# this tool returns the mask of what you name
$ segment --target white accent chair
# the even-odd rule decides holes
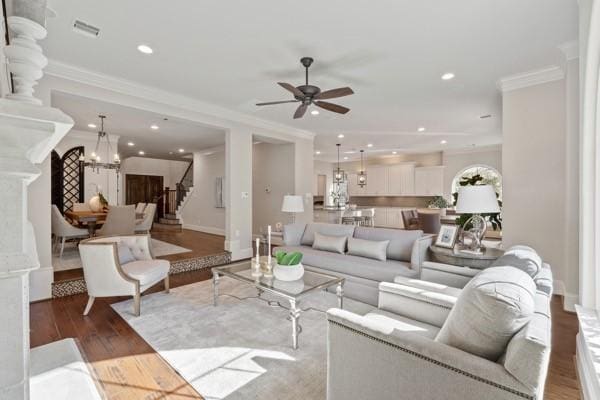
[[[149,233],[152,227],[152,226],[157,208],[157,205],[154,203],[148,203],[145,208],[144,213],[144,218],[140,222],[136,224],[135,229],[135,233]]]
[[[533,278],[537,291],[534,296],[535,312],[529,321],[509,340],[502,356],[496,360],[490,360],[449,345],[438,339],[438,334],[445,324],[463,290],[440,284],[397,276],[394,283],[381,282],[379,286],[379,307],[364,316],[336,308],[328,310],[328,355],[327,400],[347,400],[373,398],[380,400],[438,399],[455,400],[495,399],[506,400],[542,399],[551,350],[551,322],[550,307],[552,275],[548,265],[544,264],[540,272]],[[478,343],[474,335],[466,335],[474,343]],[[490,314],[489,324],[494,319]]]
[[[88,230],[75,227],[68,222],[61,214],[57,206],[53,204],[52,206],[51,225],[51,231],[54,236],[54,249],[60,244],[60,253],[59,257],[62,257],[64,250],[65,241],[68,239],[80,239],[89,237]]]
[[[132,205],[127,205],[125,206],[110,206],[107,215],[106,220],[101,228],[96,231],[96,236],[126,235],[130,235],[134,234],[135,226],[135,207]]]
[[[88,315],[96,297],[133,296],[134,300],[134,312],[135,316],[140,316],[141,295],[144,291],[161,281],[164,281],[165,292],[169,293],[169,278],[170,262],[162,259],[153,259],[150,246],[150,235],[124,235],[89,239],[81,242],[79,247],[89,299],[83,315]]]
[[[135,209],[135,212],[138,213],[143,213],[147,205],[146,203],[138,203]]]

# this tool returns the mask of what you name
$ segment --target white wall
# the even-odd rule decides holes
[[[565,222],[566,192],[566,117],[565,80],[560,80],[514,90],[503,93],[503,140],[502,159],[503,181],[503,242],[506,247],[515,244],[523,244],[530,245],[538,251],[543,259],[551,265],[558,288],[569,278],[565,248],[566,231]]]
[[[313,164],[314,171],[313,184],[313,193],[315,196],[318,192],[317,183],[318,185],[317,175],[326,175],[326,184],[324,200],[324,205],[329,206],[333,206],[333,198],[329,195],[333,190],[333,171],[334,165],[328,162],[320,161],[315,160]]]
[[[314,144],[312,139],[308,140],[298,138],[294,140],[294,164],[295,194],[299,195],[303,195],[304,205],[304,213],[299,213],[296,217],[296,222],[313,222],[313,197],[312,192],[314,176]]]
[[[284,224],[291,222],[291,216],[281,211],[283,196],[287,194],[295,194],[294,169],[294,144],[273,144],[265,142],[253,145],[253,208],[253,234],[258,235],[264,232],[267,226],[280,222]]]
[[[180,182],[191,161],[181,161],[139,157],[130,157],[122,161],[121,172],[121,183],[122,187],[121,194],[121,204],[124,204],[125,196],[125,184],[126,180],[125,176],[128,174],[163,176],[163,187],[168,187],[171,189],[176,189],[176,184]]]
[[[194,163],[193,167],[194,189],[183,206],[181,213],[181,217],[184,228],[196,230],[221,235],[225,235],[225,208],[216,208],[215,185],[215,181],[217,177],[225,177],[225,152],[221,151],[209,155],[205,155],[201,153],[194,153]]]
[[[492,167],[502,174],[502,150],[501,146],[485,147],[485,148],[450,151],[443,152],[442,158],[442,162],[445,167],[444,172],[444,197],[451,199],[452,182],[455,176],[464,169],[470,166],[482,164]]]

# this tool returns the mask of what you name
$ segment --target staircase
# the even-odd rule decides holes
[[[180,182],[176,184],[176,189],[172,190],[168,187],[166,188],[158,201],[158,221],[154,225],[154,229],[181,231],[182,225],[179,212],[186,199],[193,190],[193,162],[191,162],[185,172]]]

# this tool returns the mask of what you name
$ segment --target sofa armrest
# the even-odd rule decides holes
[[[439,263],[429,261],[425,261],[421,268],[421,279],[424,280],[441,284],[461,289],[481,270],[472,268]]]
[[[433,244],[433,240],[436,235],[426,234],[414,241],[411,254],[411,269],[416,271],[420,271],[422,264],[427,260],[428,252],[429,247]]]
[[[491,398],[498,400],[535,399],[535,394],[507,372],[502,365],[473,355],[418,334],[398,331],[380,325],[363,317],[344,310],[332,309],[327,312],[328,322],[328,353],[327,400],[345,400],[373,398],[375,393],[378,400],[415,399],[430,399],[465,400]]]
[[[301,243],[301,239],[304,233],[307,224],[299,223],[295,223],[297,224],[292,224],[284,225],[283,230],[283,241],[285,246],[299,246]]]
[[[396,277],[396,283],[382,282],[379,285],[379,299],[378,308],[387,311],[441,328],[458,297],[460,290],[433,283],[401,277]]]

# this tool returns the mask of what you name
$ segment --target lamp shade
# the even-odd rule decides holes
[[[293,213],[304,212],[304,209],[302,196],[296,195],[285,195],[284,197],[281,212],[289,212]]]
[[[494,188],[490,185],[476,185],[474,186],[462,186],[459,188],[456,208],[457,213],[481,214],[488,213],[499,213],[500,211]]]

